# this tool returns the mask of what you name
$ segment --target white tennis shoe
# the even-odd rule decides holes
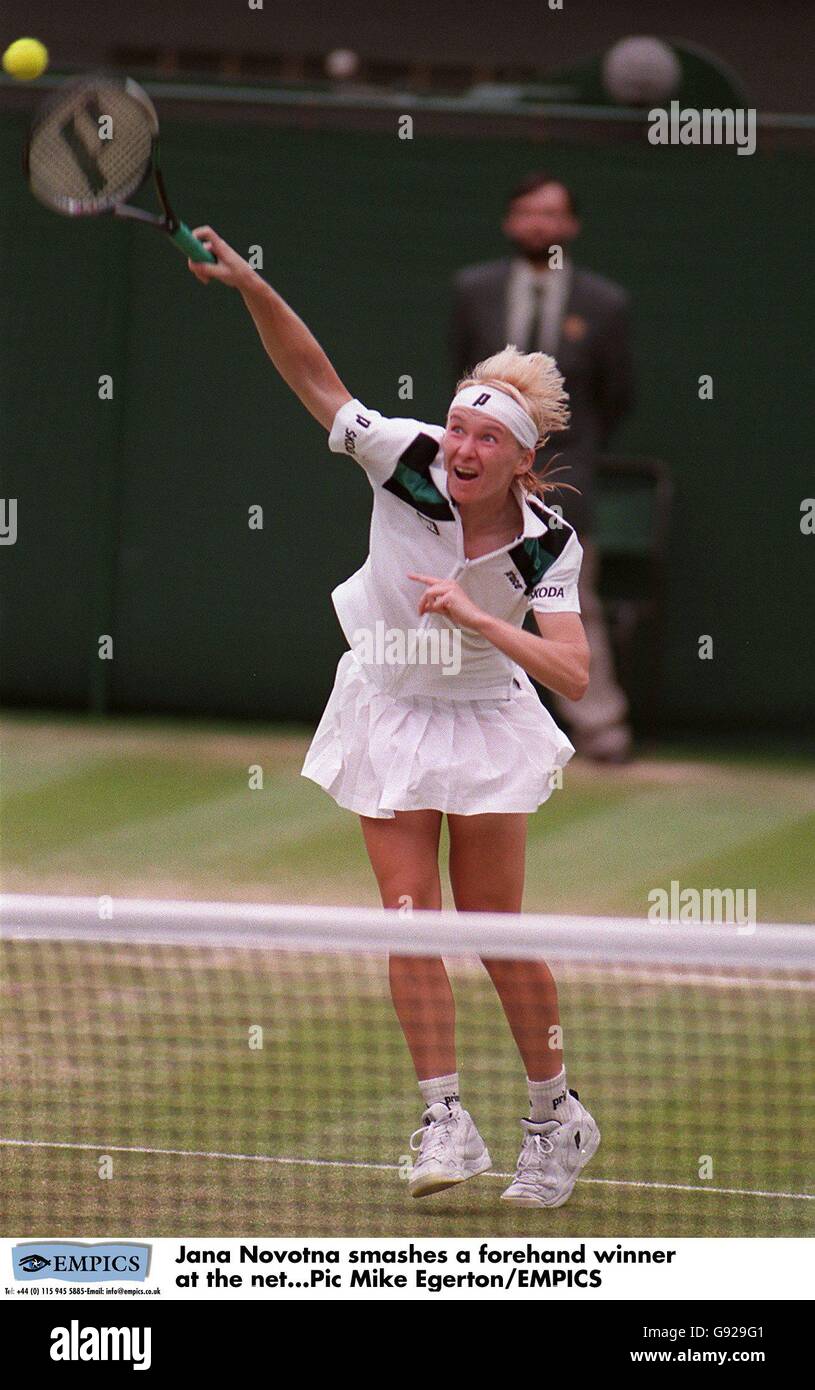
[[[567,1202],[581,1171],[597,1151],[601,1136],[595,1121],[578,1099],[577,1093],[572,1091],[570,1116],[562,1122],[552,1121],[537,1124],[525,1119],[521,1121],[525,1134],[518,1161],[515,1179],[502,1194],[502,1199],[524,1207],[557,1207]]]
[[[460,1183],[490,1169],[491,1159],[486,1146],[468,1112],[459,1106],[450,1108],[441,1101],[430,1105],[424,1113],[422,1127],[411,1136],[410,1145],[412,1151],[418,1153],[408,1183],[410,1194],[418,1199]]]

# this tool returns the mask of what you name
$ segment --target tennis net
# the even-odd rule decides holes
[[[9,895],[2,899],[3,1080],[0,1155],[5,1202],[4,1235],[300,1236],[507,1235],[800,1235],[813,1226],[806,1147],[812,1131],[811,1036],[813,990],[812,927],[658,924],[635,920],[365,910],[214,903]],[[603,1141],[565,1207],[520,1209],[499,1199],[514,1173],[528,1106],[523,1064],[483,961],[525,961],[530,983],[544,959],[557,979],[568,1081],[599,1124]],[[492,1169],[474,1180],[418,1201],[410,1197],[411,1134],[420,1124],[424,1103],[390,997],[387,955],[421,960],[443,955],[454,987],[461,1099],[490,1147]],[[415,1000],[420,1028],[427,999]]]

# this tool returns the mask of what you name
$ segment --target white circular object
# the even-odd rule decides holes
[[[354,51],[347,49],[337,49],[328,54],[325,60],[325,68],[328,75],[336,79],[348,79],[355,75],[359,67],[359,57]]]
[[[665,101],[674,94],[680,84],[682,72],[680,62],[672,48],[663,40],[653,37],[628,37],[615,44],[605,55],[602,66],[603,80],[607,91],[618,103],[630,105]]]

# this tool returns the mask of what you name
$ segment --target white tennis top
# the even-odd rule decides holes
[[[430,696],[448,699],[510,698],[518,666],[479,633],[459,627],[443,614],[419,616],[417,607],[425,586],[407,577],[409,571],[455,579],[478,607],[520,628],[529,609],[545,612],[580,612],[577,586],[583,552],[574,530],[554,511],[526,493],[519,483],[512,484],[523,518],[523,533],[500,549],[473,559],[465,557],[462,524],[457,505],[449,496],[441,443],[445,428],[411,419],[387,418],[352,399],[338,410],[329,435],[330,450],[353,457],[364,468],[374,492],[369,555],[363,567],[333,591],[332,599],[345,636],[355,653],[378,651],[378,659],[364,662],[367,675],[381,688],[401,697]],[[460,644],[460,668],[454,675],[432,656],[442,638],[427,642],[427,659],[382,660],[383,643],[376,636],[418,630],[453,629]],[[399,652],[399,642],[390,641],[390,657]]]

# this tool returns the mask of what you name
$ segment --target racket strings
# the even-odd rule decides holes
[[[140,185],[149,167],[155,130],[148,110],[125,89],[114,84],[84,84],[57,99],[38,121],[29,142],[28,167],[32,191],[41,201],[58,210],[72,214],[102,212],[127,199]]]

